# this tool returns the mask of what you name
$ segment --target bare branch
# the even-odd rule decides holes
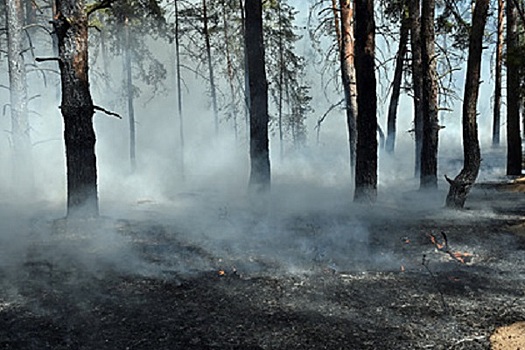
[[[108,115],[113,116],[119,119],[122,119],[122,117],[118,114],[114,112],[112,112],[103,108],[99,106],[94,105],[93,107],[95,111],[100,111]]]
[[[52,31],[50,30],[45,26],[38,24],[31,24],[24,26],[22,29],[25,31],[32,28],[37,28],[41,29],[45,31],[50,35],[52,34]]]
[[[39,62],[50,61],[60,61],[60,58],[56,57],[37,57],[36,56],[35,61]]]

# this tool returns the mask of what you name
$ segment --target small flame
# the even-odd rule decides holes
[[[224,270],[220,270],[216,273],[220,276],[225,276],[226,274]]]
[[[454,258],[458,260],[459,262],[463,263],[467,262],[464,260],[472,256],[472,254],[465,252],[454,252],[453,254]]]
[[[433,236],[435,235],[430,235],[431,242],[435,245],[438,250],[441,250],[446,247],[444,246],[446,245],[438,243],[435,237]]]

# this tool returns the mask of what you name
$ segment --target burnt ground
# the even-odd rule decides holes
[[[476,188],[469,200],[470,209],[459,213],[436,209],[407,213],[395,206],[384,205],[379,216],[369,216],[378,208],[361,211],[358,219],[343,217],[305,219],[299,215],[281,222],[296,239],[283,241],[284,249],[275,255],[261,249],[262,245],[278,245],[279,235],[270,235],[271,242],[256,240],[237,249],[229,249],[236,240],[218,239],[209,244],[205,234],[197,238],[180,233],[185,229],[169,221],[158,220],[162,215],[149,212],[150,219],[125,219],[75,223],[40,217],[29,222],[27,238],[31,243],[11,249],[8,242],[2,242],[4,259],[0,259],[0,349],[490,349],[490,336],[497,327],[525,320],[525,230],[521,227],[525,205],[520,190],[501,185],[487,184]],[[326,230],[336,227],[344,234],[355,229],[357,221],[366,234],[343,242],[345,246],[331,249],[329,245],[339,242],[322,240]],[[94,227],[98,231],[114,230],[114,238],[101,244],[93,244]],[[242,231],[247,235],[258,234],[257,219],[244,219]],[[221,208],[217,223],[203,228],[218,230],[233,216]],[[431,243],[431,233],[443,245],[442,231],[447,236],[448,248]]]

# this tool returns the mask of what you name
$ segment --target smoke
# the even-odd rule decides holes
[[[102,219],[98,221],[65,221],[65,164],[57,81],[50,81],[46,87],[35,75],[30,78],[30,91],[42,95],[31,104],[38,113],[31,118],[36,192],[28,198],[21,198],[10,190],[11,177],[8,170],[1,172],[0,241],[0,270],[12,276],[28,261],[63,266],[79,266],[95,275],[112,272],[168,277],[220,268],[233,268],[248,274],[279,273],[306,273],[324,268],[337,271],[399,268],[399,260],[387,251],[381,250],[370,237],[371,227],[379,222],[422,217],[447,218],[451,213],[442,209],[448,187],[442,175],[455,176],[462,166],[461,134],[459,104],[452,112],[443,114],[442,121],[445,127],[440,133],[439,168],[438,174],[440,191],[432,193],[418,193],[418,179],[414,177],[414,143],[412,129],[412,100],[405,95],[401,99],[395,155],[379,152],[378,203],[373,207],[352,204],[353,186],[350,175],[346,120],[342,110],[335,112],[323,123],[318,144],[314,129],[318,119],[329,107],[322,87],[314,85],[312,89],[315,113],[309,116],[307,128],[309,139],[305,148],[297,150],[286,137],[284,157],[280,159],[278,134],[271,137],[272,193],[254,199],[246,194],[249,167],[247,135],[243,115],[238,121],[239,132],[236,139],[231,120],[222,119],[217,137],[214,132],[213,116],[207,103],[207,87],[192,74],[185,75],[184,106],[185,146],[182,152],[174,89],[166,81],[166,94],[143,94],[135,100],[137,124],[137,170],[132,174],[129,159],[129,143],[125,104],[117,93],[121,68],[117,59],[107,68],[116,78],[112,81],[114,93],[106,89],[101,74],[92,74],[91,83],[95,103],[125,116],[123,120],[97,113],[95,117],[100,204]],[[483,154],[481,181],[488,181],[503,176],[502,150],[490,150],[489,84],[480,97],[480,131]],[[11,164],[9,134],[0,139],[0,161],[2,169],[9,169]],[[159,43],[152,43],[161,61],[168,62],[169,50]],[[386,126],[386,103],[379,110],[379,123]],[[5,117],[1,122],[2,130],[10,130],[9,122]],[[100,62],[92,66],[93,73],[101,70]],[[318,82],[315,71],[311,70],[311,82]],[[149,88],[138,83],[144,92]],[[184,175],[180,165],[184,160]]]

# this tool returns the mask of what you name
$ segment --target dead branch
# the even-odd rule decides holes
[[[425,254],[423,254],[422,260],[422,264],[427,271],[431,277],[434,284],[440,296],[440,300],[441,300],[443,306],[443,310],[445,314],[448,314],[449,312],[448,306],[445,300],[444,295],[438,283],[437,279],[435,275],[430,269],[429,264],[429,260],[427,259]]]
[[[461,257],[467,255],[462,253],[457,253],[450,250],[448,242],[448,239],[445,233],[446,232],[441,231],[441,234],[443,239],[440,243],[434,234],[429,234],[429,236],[433,245],[434,245],[437,250],[447,254],[454,260],[462,264],[465,264],[465,260]],[[447,177],[446,178],[452,186],[452,183],[456,183],[456,181],[452,180]]]
[[[114,112],[112,112],[101,107],[96,105],[93,106],[93,107],[95,111],[100,111],[110,116],[113,116],[119,119],[122,119],[122,117],[118,114]]]
[[[36,56],[35,61],[39,62],[50,61],[60,61],[60,58],[56,57],[37,57]]]

